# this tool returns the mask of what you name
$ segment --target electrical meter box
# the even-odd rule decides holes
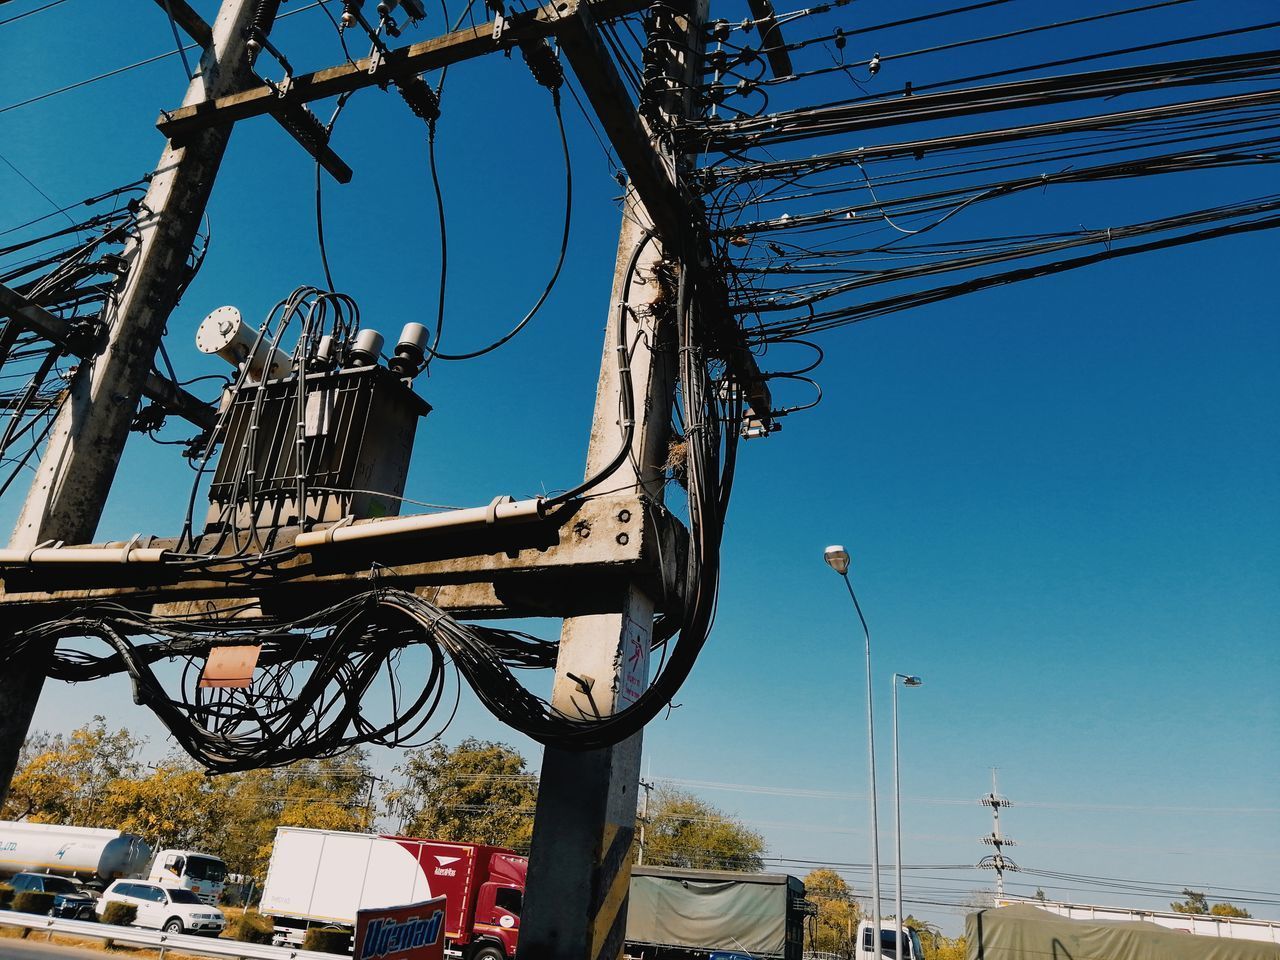
[[[307,374],[242,386],[230,396],[221,443],[221,452],[209,492],[210,506],[205,532],[229,529],[269,528],[397,515],[404,489],[417,423],[432,407],[396,374],[383,366],[369,365]]]

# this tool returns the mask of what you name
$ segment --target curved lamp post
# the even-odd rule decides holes
[[[881,921],[880,862],[879,858],[873,704],[872,699],[872,672],[870,639],[869,630],[848,575],[849,555],[843,546],[833,545],[824,550],[824,561],[842,577],[852,600],[864,633],[865,643],[866,673],[867,737],[870,789],[870,809],[872,856],[873,956],[878,957],[880,953]],[[855,943],[855,955],[859,947]]]

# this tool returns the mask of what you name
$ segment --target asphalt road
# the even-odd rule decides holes
[[[45,942],[42,934],[34,934],[27,940],[4,937],[0,938],[0,960],[101,960],[110,955],[98,950],[67,946]]]

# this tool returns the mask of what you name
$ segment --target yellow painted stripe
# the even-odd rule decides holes
[[[609,892],[593,920],[591,959],[598,958],[606,938],[610,932],[629,889],[630,871],[629,863],[624,862],[611,882]]]

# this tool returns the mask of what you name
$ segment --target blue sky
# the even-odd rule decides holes
[[[1036,870],[1272,892],[1280,869],[1280,603],[1278,599],[1280,348],[1273,274],[1280,241],[1265,232],[1118,262],[876,320],[825,336],[824,402],[769,439],[745,444],[726,539],[721,605],[714,635],[675,709],[646,733],[646,766],[654,777],[699,783],[698,793],[760,827],[774,857],[861,864],[867,862],[862,647],[845,591],[820,559],[825,544],[842,541],[853,555],[852,575],[873,631],[881,769],[882,856],[889,861],[889,678],[894,669],[924,675],[926,686],[902,695],[904,857],[909,864],[974,863],[991,821],[977,801],[998,766],[1015,861]],[[576,107],[566,107],[575,159],[575,215],[568,270],[546,312],[516,342],[481,362],[437,366],[418,388],[436,408],[420,430],[407,496],[462,506],[569,485],[581,475],[618,225],[617,184]],[[457,67],[446,86],[439,144],[450,222],[451,291],[445,349],[468,349],[505,330],[536,296],[556,254],[563,176],[548,99],[516,57]],[[60,204],[101,192],[151,169],[163,143],[152,125],[160,108],[179,103],[186,80],[176,56],[17,110],[5,106],[171,49],[167,22],[147,3],[103,13],[86,0],[72,0],[0,28],[0,152]],[[325,185],[329,249],[337,285],[359,299],[366,323],[391,333],[435,309],[436,239],[422,132],[393,97],[371,90],[353,100],[333,143],[357,173],[351,186]],[[217,370],[191,346],[198,319],[225,302],[256,318],[299,283],[318,281],[312,165],[269,120],[237,129],[210,207],[214,238],[206,266],[171,321],[170,354],[184,375]],[[171,533],[179,525],[190,474],[171,449],[136,441],[128,452],[100,534]],[[1241,181],[1172,180],[1093,193],[1089,216],[1191,206],[1275,189],[1266,171]],[[116,682],[46,689],[36,725],[66,730],[99,713],[152,735],[161,753],[163,733]],[[323,14],[308,9],[283,22],[276,36],[302,71],[340,57]],[[0,163],[0,227],[49,212],[46,200]],[[989,874],[915,870],[907,896],[936,901],[990,883]],[[535,765],[538,751],[466,701],[446,740],[475,735],[516,742]],[[1061,899],[1158,907],[1163,901],[1135,896],[1041,879]],[[1212,29],[1208,4],[1189,4],[1176,29]],[[1032,216],[1070,216],[1074,199],[1048,197]],[[958,930],[956,913],[924,903],[908,907]],[[1263,19],[1269,4],[1238,2],[1240,22]],[[769,365],[793,368],[802,351],[776,347]],[[1,21],[40,4],[18,0],[0,7]],[[894,5],[866,3],[858,15],[881,20]],[[1254,915],[1280,919],[1276,904],[1253,906]],[[1140,32],[1117,24],[1116,47]],[[1021,50],[1051,56],[1049,39]],[[0,500],[6,524],[17,506]]]

